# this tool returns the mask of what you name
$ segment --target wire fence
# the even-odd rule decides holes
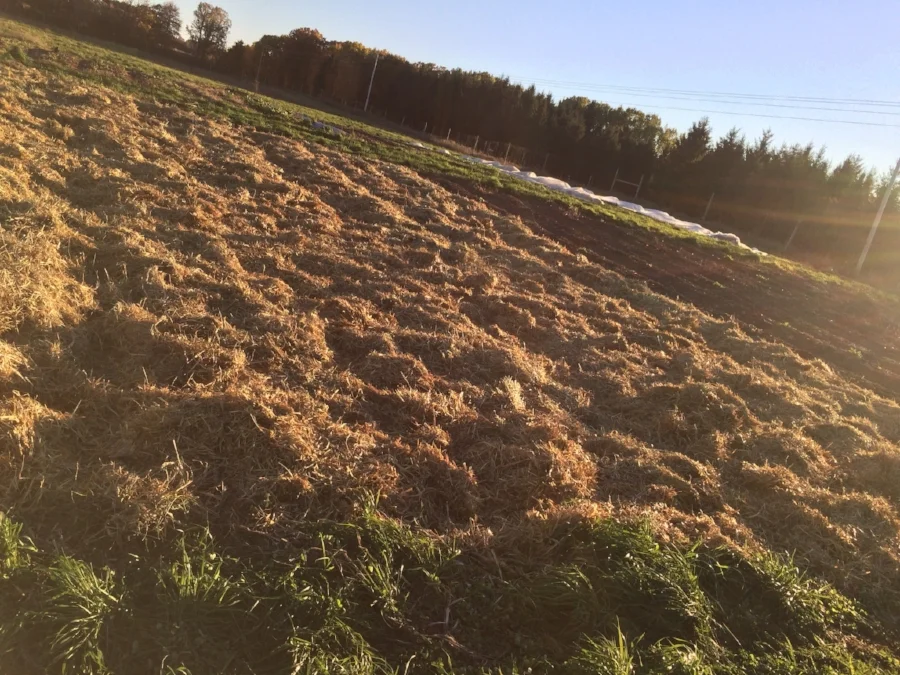
[[[535,170],[545,170],[550,157],[550,153],[541,153],[508,142],[486,139],[479,136],[448,130],[443,133],[433,132],[429,134],[432,141],[439,142],[451,142],[472,150],[473,154],[487,156],[502,162],[522,168],[526,167]]]
[[[551,175],[554,170],[552,153],[532,149],[502,141],[483,138],[478,135],[467,134],[426,124],[424,128],[418,129],[408,126],[405,119],[400,124],[412,135],[439,145],[449,145],[460,151],[464,150],[470,154],[494,160],[542,175]],[[634,176],[634,181],[624,180],[617,169],[614,174],[602,176],[589,175],[577,176],[569,174],[556,176],[572,185],[584,187],[595,190],[617,192],[623,188],[635,199],[648,182],[652,182],[652,176],[647,180],[645,176]],[[610,180],[614,181],[611,188],[607,189]],[[389,117],[385,111],[384,117]]]

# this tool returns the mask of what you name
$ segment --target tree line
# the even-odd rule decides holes
[[[242,41],[226,44],[232,21],[223,9],[201,1],[184,31],[178,7],[173,2],[136,4],[119,0],[0,0],[0,7],[81,32],[211,68],[229,76],[356,107],[363,106],[376,56],[379,60],[371,100],[373,108],[393,121],[444,135],[451,129],[456,133],[526,148],[530,166],[576,183],[605,187],[616,174],[632,182],[645,178],[641,196],[684,218],[700,219],[709,207],[709,221],[776,250],[791,240],[791,252],[821,265],[848,271],[863,244],[885,181],[854,154],[833,165],[815,145],[777,145],[771,131],[748,141],[737,128],[716,139],[707,118],[700,120],[683,134],[664,124],[658,115],[578,97],[555,100],[552,95],[487,73],[450,69],[431,63],[412,63],[397,55],[371,49],[357,42],[330,41],[314,28],[300,28],[283,35],[265,35],[251,45]],[[890,250],[900,250],[900,211],[896,198],[891,203],[871,258],[870,275],[895,284],[900,280]]]

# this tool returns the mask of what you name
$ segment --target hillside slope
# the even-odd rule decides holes
[[[254,129],[203,112],[225,93],[185,80],[197,101],[182,106],[82,79],[65,68],[80,59],[61,38],[49,55],[33,45],[58,38],[4,20],[0,99],[0,418],[0,644],[13,672],[221,673],[308,672],[580,672],[826,672],[893,672],[900,594],[900,405],[776,340],[652,290],[533,230],[517,216],[403,166],[322,142]]]

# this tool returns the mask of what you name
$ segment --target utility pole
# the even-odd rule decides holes
[[[258,95],[259,89],[262,60],[265,53],[264,50],[261,50],[256,74],[255,83],[255,91]]]
[[[715,196],[715,192],[713,192],[710,197],[707,204],[703,215],[702,222],[706,222],[707,218],[713,202]]]
[[[379,57],[380,55],[376,53],[376,58],[374,63],[369,85],[365,104],[364,108],[364,112],[367,112],[368,108],[373,85],[374,81],[375,73],[377,68]]]
[[[803,221],[802,217],[801,219],[798,219],[789,238],[785,244],[783,248],[783,252],[787,252],[799,230]]]
[[[860,273],[864,264],[879,225],[891,194],[898,175],[900,172],[900,159],[896,164],[888,184],[871,228],[864,248],[859,259],[855,270],[857,275]]]

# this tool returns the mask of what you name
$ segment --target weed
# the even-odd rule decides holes
[[[27,56],[21,46],[16,44],[11,47],[7,52],[7,57],[15,60],[24,65],[29,65],[29,60]]]
[[[0,511],[0,577],[8,577],[23,567],[27,567],[30,561],[29,554],[35,550],[33,543],[22,537],[22,531],[23,525],[14,521]]]
[[[50,655],[49,664],[58,666],[62,673],[101,673],[106,671],[104,635],[104,629],[120,608],[123,590],[117,585],[113,572],[106,568],[97,573],[92,566],[67,556],[60,556],[46,571],[46,603],[26,620],[46,626],[53,634],[49,643]]]
[[[206,605],[223,609],[234,607],[239,601],[234,583],[223,572],[223,560],[215,551],[211,550],[210,533],[206,531],[197,536],[195,541],[189,542],[184,538],[180,539],[178,549],[179,557],[171,563],[160,578],[161,585],[171,596],[172,604],[183,603],[194,605]]]
[[[598,640],[588,639],[586,645],[572,661],[571,664],[576,672],[590,673],[600,675],[632,675],[635,671],[637,666],[634,655],[636,644],[627,640],[619,627],[617,627],[616,636],[612,638],[602,638]]]

